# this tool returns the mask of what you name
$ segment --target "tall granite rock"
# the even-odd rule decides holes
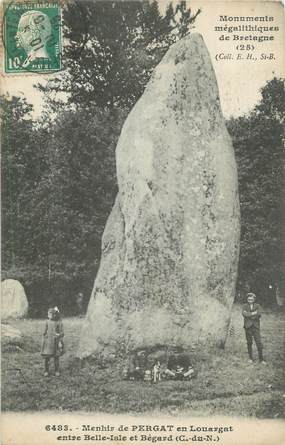
[[[208,52],[200,34],[193,34],[181,40],[170,48],[156,69],[143,95],[131,111],[123,127],[116,151],[116,160],[119,191],[103,235],[101,264],[97,275],[80,341],[79,357],[98,352],[104,355],[118,350],[127,351],[159,345],[178,345],[186,348],[207,342],[222,345],[225,341],[235,290],[239,248],[240,223],[237,172],[232,145],[221,111],[217,83]]]

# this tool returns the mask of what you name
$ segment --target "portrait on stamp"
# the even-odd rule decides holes
[[[19,48],[23,48],[27,54],[27,57],[22,66],[25,67],[37,59],[50,59],[47,49],[47,43],[51,35],[51,26],[50,21],[47,15],[40,12],[31,10],[25,13],[21,17],[18,26],[18,30],[16,35],[17,47]]]
[[[5,71],[8,73],[14,73],[26,71],[39,72],[51,72],[61,70],[61,43],[60,8],[57,3],[30,3],[16,2],[10,4],[5,7],[4,20],[4,39],[5,61]]]

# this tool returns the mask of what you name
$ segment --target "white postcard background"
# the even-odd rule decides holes
[[[266,82],[274,77],[285,77],[285,23],[284,8],[281,2],[275,1],[230,1],[203,0],[190,2],[193,11],[200,7],[202,11],[196,22],[194,30],[202,34],[211,56],[219,86],[222,109],[225,117],[238,116],[248,111],[257,103],[260,98],[259,90]],[[231,432],[220,434],[216,441],[224,445],[280,445],[285,444],[285,422],[281,420],[267,420],[221,417],[190,417],[187,412],[180,413],[178,417],[166,417],[157,412],[137,416],[76,413],[54,413],[50,412],[32,413],[6,413],[2,414],[1,426],[2,434],[2,444],[7,445],[19,445],[48,444],[52,445],[62,443],[56,438],[61,434],[57,431],[46,431],[46,425],[69,425],[71,436],[77,436],[77,431],[81,430],[83,424],[98,425],[106,426],[111,424],[116,429],[123,425],[127,430],[116,432],[127,437],[124,441],[112,441],[119,444],[136,442],[131,425],[174,425],[175,437],[179,435],[179,427],[188,425],[216,427],[223,426],[232,428]],[[279,26],[279,31],[273,33],[274,41],[259,43],[254,43],[255,49],[252,53],[255,59],[238,58],[238,54],[249,53],[237,49],[238,44],[252,42],[239,42],[223,39],[222,35],[229,36],[227,32],[215,31],[215,26],[222,26],[226,23],[221,21],[220,16],[274,16],[274,22],[269,25]],[[36,115],[42,111],[42,95],[32,86],[40,80],[44,82],[52,75],[31,74],[5,75],[2,68],[1,85],[2,94],[7,92],[11,95],[24,95],[34,106]],[[72,439],[64,442],[78,444],[83,440]],[[168,1],[161,0],[160,5],[163,10]],[[269,55],[273,53],[273,58],[262,58],[261,54]],[[99,443],[110,443],[103,439]],[[233,58],[229,59],[227,54],[232,54]],[[253,32],[252,35],[261,35]]]

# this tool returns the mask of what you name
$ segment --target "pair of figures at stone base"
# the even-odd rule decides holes
[[[186,353],[171,353],[167,359],[163,353],[160,358],[155,357],[156,354],[149,353],[149,355],[144,351],[140,351],[130,355],[127,365],[123,371],[123,379],[132,381],[141,380],[153,383],[157,383],[162,380],[188,380],[196,376],[196,372],[191,364],[189,355]]]

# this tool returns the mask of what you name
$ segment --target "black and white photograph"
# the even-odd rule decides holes
[[[153,0],[15,0],[2,2],[1,129],[2,161],[1,267],[2,445],[55,445],[65,443],[125,444],[219,442],[223,445],[282,445],[285,435],[285,145],[285,28],[284,5],[279,1]]]

